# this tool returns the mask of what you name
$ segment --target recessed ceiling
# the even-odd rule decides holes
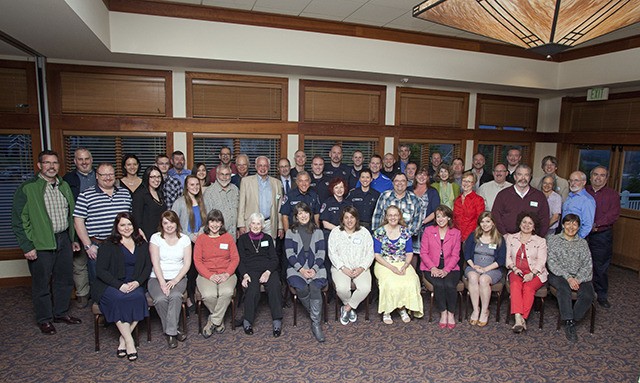
[[[270,13],[289,16],[304,17],[350,23],[397,29],[470,39],[480,41],[502,42],[490,38],[425,20],[417,19],[412,16],[412,9],[421,0],[155,0],[161,2],[178,3]],[[640,23],[637,23],[592,40],[578,46],[582,47],[620,39],[640,34]]]

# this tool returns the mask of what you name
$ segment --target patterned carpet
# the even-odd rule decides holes
[[[610,310],[598,309],[595,334],[589,335],[588,320],[578,326],[579,343],[569,344],[562,331],[556,332],[557,304],[551,297],[546,303],[544,330],[537,330],[538,313],[532,314],[528,331],[517,336],[504,322],[505,303],[500,323],[495,322],[495,301],[492,305],[492,317],[485,329],[463,323],[452,330],[443,330],[424,319],[404,324],[395,316],[393,325],[383,325],[372,304],[370,322],[365,322],[362,311],[357,323],[343,326],[333,320],[333,303],[329,309],[329,324],[324,326],[327,342],[321,345],[313,339],[309,327],[309,319],[300,308],[297,328],[292,326],[293,308],[285,309],[283,336],[277,339],[272,337],[267,304],[261,303],[253,336],[247,336],[239,329],[205,339],[197,334],[197,319],[194,314],[188,321],[189,338],[176,349],[168,351],[157,316],[152,319],[152,342],[146,343],[146,331],[140,331],[139,361],[133,362],[116,358],[117,330],[112,326],[101,331],[101,352],[94,352],[92,319],[89,310],[74,310],[72,314],[83,318],[83,323],[75,327],[57,323],[58,335],[42,336],[34,323],[28,287],[0,289],[1,314],[0,319],[0,382],[321,382],[638,382],[640,374],[640,282],[638,272],[612,267],[610,300],[614,307]]]

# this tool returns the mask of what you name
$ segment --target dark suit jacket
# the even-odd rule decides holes
[[[101,297],[109,285],[117,289],[122,286],[125,275],[125,270],[124,257],[119,244],[114,244],[107,240],[100,245],[97,258],[96,267],[96,279],[91,290],[93,302],[99,302]],[[151,273],[152,266],[148,249],[149,247],[148,242],[144,241],[141,245],[137,245],[135,249],[136,260],[134,268],[133,279],[137,281],[143,289]]]
[[[479,186],[480,186],[485,183],[488,182],[492,181],[494,178],[491,172],[484,169],[483,175],[482,175],[480,179]],[[469,169],[464,172],[469,172],[473,171],[473,168]]]

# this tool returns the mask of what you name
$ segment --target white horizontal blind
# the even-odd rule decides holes
[[[20,184],[34,176],[32,144],[31,136],[28,134],[0,134],[0,150],[2,154],[0,161],[0,176],[2,180],[0,184],[0,248],[15,248],[18,246],[11,227],[11,217],[13,198],[16,190]]]
[[[307,157],[307,162],[311,164],[311,158],[317,155],[321,156],[325,159],[325,163],[330,161],[329,154],[332,147],[337,144],[341,146],[343,151],[343,163],[352,166],[353,164],[352,158],[353,154],[356,150],[360,150],[363,154],[365,167],[367,167],[371,156],[376,153],[376,141],[358,140],[327,140],[305,139],[304,144],[304,150]]]
[[[76,149],[82,147],[88,149],[92,154],[94,167],[97,167],[100,163],[105,162],[111,163],[116,170],[117,178],[122,177],[123,171],[121,164],[123,156],[127,154],[135,154],[140,161],[139,175],[141,176],[145,168],[155,163],[155,156],[158,154],[166,154],[166,136],[164,134],[155,136],[91,136],[69,135],[65,135],[65,158],[66,168],[70,170],[75,168],[73,163],[74,153]]]
[[[224,145],[231,149],[234,161],[238,154],[244,154],[248,155],[250,162],[249,171],[250,175],[256,172],[254,166],[256,157],[263,155],[269,158],[271,162],[269,174],[275,176],[278,174],[277,167],[278,160],[280,159],[280,139],[273,137],[257,138],[208,136],[204,135],[194,135],[194,163],[203,162],[207,165],[207,169],[211,169],[220,164],[219,154],[220,150]]]

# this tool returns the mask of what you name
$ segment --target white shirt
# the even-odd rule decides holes
[[[167,243],[166,240],[161,237],[159,232],[152,235],[149,242],[159,247],[159,251],[160,265],[164,279],[168,281],[176,277],[184,264],[184,248],[191,245],[191,241],[188,235],[182,234],[176,244],[172,246]],[[157,278],[153,270],[150,277]]]

